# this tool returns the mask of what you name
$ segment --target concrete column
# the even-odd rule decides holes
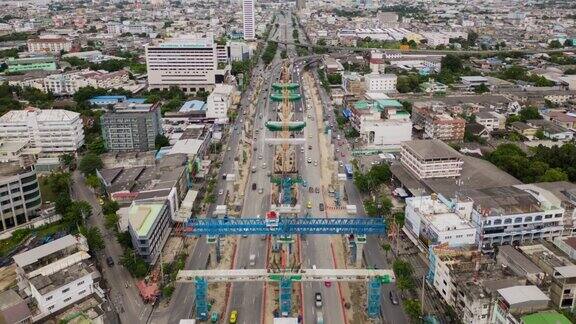
[[[217,236],[213,236],[207,235],[206,237],[207,243],[209,247],[210,260],[210,264],[209,266],[213,269],[215,269],[217,265],[218,261],[218,253],[217,249],[219,248],[218,240],[219,240]]]
[[[357,268],[361,268],[362,266],[363,252],[363,248],[366,242],[366,236],[364,235],[356,235],[355,239],[356,247],[356,256],[355,265]]]

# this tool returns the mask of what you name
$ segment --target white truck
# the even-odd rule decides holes
[[[219,217],[217,216],[221,215],[223,216],[227,214],[227,206],[225,205],[217,205],[213,214],[214,217]]]
[[[357,214],[357,206],[355,205],[346,205],[346,209],[348,214],[350,215],[354,215]]]
[[[317,311],[316,314],[316,324],[324,324],[324,320],[322,311]]]
[[[255,266],[256,255],[254,254],[250,254],[249,259],[249,265],[251,266]]]

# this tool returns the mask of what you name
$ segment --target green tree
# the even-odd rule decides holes
[[[92,153],[89,153],[83,157],[80,161],[79,166],[79,170],[86,176],[87,176],[94,173],[97,169],[101,169],[103,165],[102,162],[101,158],[97,155]]]
[[[70,168],[71,169],[74,163],[75,159],[74,155],[70,153],[66,153],[59,156],[60,163],[62,163],[66,168]]]
[[[95,227],[89,227],[81,226],[80,229],[80,233],[86,237],[89,247],[91,252],[96,252],[102,250],[105,246],[104,240],[99,228]]]
[[[391,250],[391,245],[389,243],[386,243],[382,244],[382,247],[385,253],[385,256],[388,257],[388,254]]]
[[[408,316],[414,321],[418,321],[421,316],[421,304],[419,300],[415,299],[406,299],[408,300],[404,300],[403,305],[405,311]]]
[[[414,282],[411,277],[401,276],[403,277],[398,277],[396,283],[397,288],[403,291],[407,291],[412,289],[415,287]]]
[[[97,136],[86,145],[87,146],[87,150],[92,154],[98,155],[102,154],[106,152],[106,148],[105,143],[101,136]]]
[[[389,215],[393,207],[393,204],[390,198],[384,195],[380,199],[379,204],[381,215]]]
[[[109,214],[116,213],[119,209],[120,207],[117,201],[107,199],[103,201],[102,208],[102,213],[105,214]]]
[[[534,136],[539,139],[541,140],[546,138],[546,137],[542,129],[538,129],[535,134]]]
[[[121,258],[121,263],[130,273],[133,277],[138,278],[142,278],[146,276],[148,272],[149,268],[148,264],[141,258],[135,254],[133,250],[126,250]]]
[[[133,249],[132,241],[131,240],[131,236],[129,232],[127,231],[123,231],[125,232],[120,232],[116,233],[116,238],[118,243],[125,249]]]
[[[474,92],[480,94],[482,94],[490,91],[490,90],[486,84],[482,83],[482,84],[474,88]]]
[[[396,276],[399,277],[408,277],[412,276],[413,272],[413,268],[412,268],[411,264],[406,261],[398,259],[394,261],[393,266],[393,270]]]
[[[110,230],[113,230],[117,229],[117,225],[119,220],[119,216],[115,213],[111,213],[109,214],[105,214],[104,217],[105,223],[104,223],[106,228]]]
[[[163,134],[157,134],[155,140],[155,147],[157,150],[163,147],[171,145],[170,144],[169,139]]]
[[[463,68],[463,64],[461,59],[457,56],[452,54],[448,54],[441,59],[441,69],[446,70],[447,70],[453,73],[457,73],[461,72]]]
[[[521,121],[525,122],[529,120],[536,119],[542,119],[542,117],[539,112],[537,108],[532,106],[528,106],[520,110],[519,115]]]
[[[342,75],[339,73],[334,73],[332,74],[328,74],[327,77],[329,84],[334,85],[338,85],[342,83]]]
[[[378,214],[378,209],[375,203],[370,199],[366,199],[364,202],[364,208],[368,216],[377,216]]]
[[[556,49],[561,48],[563,47],[562,43],[558,40],[551,40],[553,41],[549,42],[548,47],[552,49]]]
[[[49,187],[51,191],[57,194],[64,193],[69,193],[70,187],[72,183],[72,179],[70,173],[66,172],[54,172],[46,177],[45,182]]]
[[[91,174],[85,177],[85,184],[89,187],[93,189],[99,189],[101,184],[99,179],[96,174]]]
[[[550,182],[563,181],[567,181],[568,179],[568,175],[562,169],[558,168],[550,168],[552,169],[548,169],[540,179],[541,182]]]
[[[403,227],[405,220],[405,216],[404,212],[400,211],[398,212],[397,212],[393,215],[394,217],[394,219],[398,227]]]
[[[60,192],[56,197],[54,202],[55,206],[55,211],[59,214],[64,216],[66,214],[67,210],[71,203],[72,202],[68,192]]]

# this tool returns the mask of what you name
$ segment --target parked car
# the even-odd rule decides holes
[[[314,188],[313,187],[309,187],[309,193],[313,193],[314,192]]]
[[[319,203],[319,209],[320,211],[324,211],[325,207],[323,203]]]
[[[322,307],[322,296],[320,292],[317,292],[315,295],[315,306],[319,308]]]
[[[389,293],[389,297],[391,302],[393,305],[397,305],[399,304],[398,297],[396,293],[397,292],[391,291]]]
[[[319,193],[320,191],[319,187],[316,187],[315,190],[316,193]]]
[[[252,190],[256,190],[257,189],[257,185],[258,184],[254,183],[252,185]]]
[[[106,259],[107,265],[110,267],[114,266],[114,261],[112,257],[113,256],[108,256]]]

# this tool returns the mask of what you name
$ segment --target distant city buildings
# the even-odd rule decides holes
[[[76,152],[84,143],[84,133],[82,121],[79,113],[60,109],[41,109],[29,107],[23,110],[12,110],[0,117],[0,137],[9,140],[21,141],[22,140],[29,140],[31,147],[39,148],[44,153],[57,153]]]
[[[248,41],[252,41],[256,39],[255,30],[256,24],[255,17],[254,0],[242,0],[242,13],[243,29],[244,39]]]
[[[111,151],[145,151],[154,149],[156,136],[162,133],[162,122],[160,112],[160,104],[147,104],[141,103],[119,102],[112,109],[104,113],[100,118],[103,138],[107,149]]]
[[[33,52],[59,54],[62,52],[69,52],[72,48],[72,42],[65,38],[53,35],[55,36],[44,36],[34,39],[30,39],[27,41],[28,51]]]

